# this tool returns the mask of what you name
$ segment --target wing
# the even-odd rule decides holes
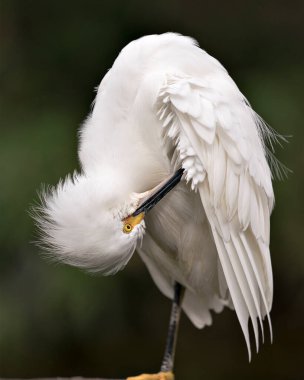
[[[221,266],[225,276],[233,304],[246,340],[250,359],[251,354],[248,324],[250,317],[253,327],[257,350],[259,342],[259,321],[263,339],[264,335],[262,319],[267,316],[272,340],[272,330],[269,314],[272,303],[273,285],[269,246],[269,231],[270,215],[274,201],[270,170],[266,158],[262,135],[265,131],[265,127],[261,130],[260,120],[225,70],[221,68],[202,79],[178,74],[167,74],[166,79],[159,93],[157,103],[158,114],[163,126],[165,145],[173,152],[172,156],[173,164],[182,166],[185,170],[185,179],[190,182],[193,190],[198,191],[209,221],[218,253]]]

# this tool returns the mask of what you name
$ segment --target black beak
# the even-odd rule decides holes
[[[132,216],[136,216],[143,212],[146,213],[154,207],[163,197],[179,183],[183,174],[184,170],[185,169],[181,168],[180,169],[176,171],[174,175],[154,194],[148,199],[140,206],[136,209]]]

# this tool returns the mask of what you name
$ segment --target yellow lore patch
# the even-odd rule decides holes
[[[123,232],[128,234],[129,233],[133,230],[134,227],[140,223],[143,219],[145,215],[145,213],[143,212],[135,216],[128,216],[127,218],[123,219]]]

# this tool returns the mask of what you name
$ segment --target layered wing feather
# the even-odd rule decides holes
[[[165,144],[173,144],[175,151],[173,155],[176,166],[181,165],[185,170],[185,180],[190,181],[193,190],[198,190],[210,224],[223,272],[226,279],[233,304],[246,340],[249,356],[251,355],[248,322],[250,317],[253,327],[257,350],[259,342],[258,320],[264,340],[262,319],[267,316],[271,332],[271,324],[269,314],[272,303],[273,285],[269,246],[269,221],[274,199],[270,171],[266,158],[262,134],[259,128],[260,121],[225,70],[219,69],[200,80],[180,73],[167,74],[166,79],[159,93],[157,102],[158,114],[163,126]]]

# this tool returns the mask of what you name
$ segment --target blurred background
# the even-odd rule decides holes
[[[29,206],[37,200],[37,191],[41,183],[54,184],[68,173],[79,167],[77,159],[77,131],[88,113],[95,94],[94,89],[111,66],[119,51],[130,41],[146,34],[174,31],[195,37],[201,46],[223,63],[258,113],[280,133],[293,136],[284,148],[277,147],[277,157],[294,171],[285,182],[275,182],[276,206],[273,213],[271,246],[274,272],[275,292],[272,316],[275,342],[271,345],[267,335],[265,344],[249,365],[244,340],[235,314],[228,310],[214,317],[213,326],[199,331],[183,315],[177,350],[176,367],[177,379],[189,380],[210,379],[304,379],[304,260],[303,243],[304,145],[303,113],[304,107],[304,1],[191,1],[156,0],[152,2],[136,1],[60,1],[0,0],[0,304],[0,377],[87,376],[121,377],[158,370],[163,352],[171,303],[161,295],[136,254],[125,270],[114,277],[92,276],[71,267],[51,265],[31,242],[35,239],[35,230],[28,212]]]

